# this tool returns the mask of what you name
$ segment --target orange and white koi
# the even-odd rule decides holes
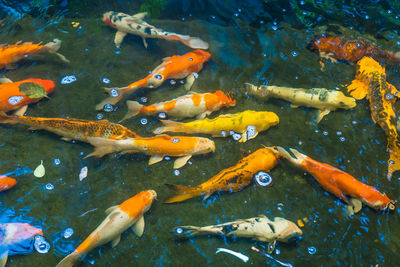
[[[45,130],[56,134],[62,136],[61,140],[67,141],[76,140],[90,143],[90,138],[95,137],[99,137],[113,139],[122,139],[140,137],[136,133],[125,127],[119,124],[112,123],[106,120],[91,121],[87,120],[75,119],[51,118],[46,118],[22,116],[17,116],[13,115],[9,116],[0,112],[0,123],[17,124],[29,125],[31,130]]]
[[[17,182],[16,181],[15,179],[7,176],[0,175],[0,192],[7,190],[15,186]]]
[[[306,171],[312,175],[324,189],[338,197],[347,204],[350,213],[355,213],[362,209],[362,203],[372,208],[379,210],[385,210],[388,208],[392,211],[395,207],[395,202],[387,197],[386,194],[383,194],[373,187],[363,183],[354,178],[353,176],[345,172],[330,165],[316,161],[294,149],[289,149],[293,155],[289,154],[286,150],[281,147],[274,147],[275,152],[299,168]],[[346,196],[350,196],[351,198],[350,202]]]
[[[28,106],[27,105],[37,102],[48,94],[53,92],[55,88],[54,82],[50,80],[36,79],[28,79],[17,82],[13,82],[6,78],[0,78],[0,111],[6,112],[16,110],[16,114],[22,115],[26,110]]]
[[[56,265],[58,267],[68,267],[72,266],[81,259],[82,259],[93,249],[112,241],[112,247],[114,248],[120,242],[121,234],[131,226],[136,235],[141,236],[143,235],[145,223],[144,222],[144,215],[150,208],[157,195],[154,190],[149,190],[147,191],[143,191],[125,201],[119,205],[110,207],[105,211],[108,215],[98,227],[69,255]]]
[[[260,171],[269,171],[277,165],[279,156],[272,148],[269,147],[265,148],[259,149],[248,156],[240,160],[236,165],[223,170],[219,173],[207,181],[197,186],[192,187],[170,184],[166,185],[177,193],[173,196],[165,200],[164,203],[170,203],[181,202],[194,197],[204,195],[204,200],[210,197],[214,192],[223,191],[236,192],[241,190],[250,184],[255,174]]]
[[[143,153],[151,156],[149,161],[149,165],[157,163],[163,160],[165,156],[179,157],[174,163],[174,168],[176,169],[185,165],[190,158],[194,155],[204,154],[215,151],[215,145],[212,140],[205,138],[198,137],[176,136],[161,135],[153,137],[142,137],[120,140],[114,140],[102,138],[89,138],[90,143],[95,146],[95,151],[86,157],[94,156],[101,157],[109,153],[117,152],[128,153]]]
[[[169,116],[180,118],[188,118],[196,116],[200,118],[204,118],[211,113],[220,109],[223,107],[228,107],[235,106],[237,100],[233,100],[221,91],[215,91],[217,92],[200,94],[194,93],[179,97],[172,100],[147,106],[142,105],[135,101],[127,101],[128,112],[122,120],[124,120],[137,115],[138,114],[152,115],[164,112]]]
[[[385,68],[380,66],[380,64],[373,59],[368,57],[365,57],[358,61],[356,78],[352,82],[347,88],[351,96],[357,99],[361,99],[367,96],[370,106],[372,120],[382,128],[387,137],[387,151],[389,152],[388,169],[387,177],[389,181],[394,171],[400,170],[400,153],[399,134],[396,127],[396,115],[394,106],[396,101],[399,97],[399,91],[391,84],[387,82]]]
[[[108,25],[118,30],[117,31],[114,41],[115,45],[119,48],[124,38],[128,33],[138,35],[142,37],[145,48],[147,48],[147,43],[145,38],[156,38],[163,39],[171,41],[178,41],[191,48],[196,49],[208,49],[209,46],[208,43],[196,37],[192,37],[171,32],[167,32],[161,29],[155,27],[149,24],[143,20],[147,13],[145,12],[136,14],[132,16],[122,13],[110,11],[103,14],[102,20]]]
[[[30,42],[23,43],[19,42],[13,45],[0,45],[0,69],[4,68],[11,69],[15,68],[14,64],[20,60],[32,55],[35,55],[41,53],[49,53],[57,55],[63,62],[69,63],[69,61],[62,55],[56,52],[61,48],[61,41],[58,39],[54,39],[54,40],[44,45],[38,44],[34,44]]]
[[[153,70],[148,76],[125,87],[119,88],[105,88],[106,92],[111,95],[96,106],[96,110],[100,110],[107,104],[116,104],[125,96],[132,94],[140,88],[157,88],[167,79],[186,79],[185,89],[189,90],[197,77],[197,73],[203,68],[203,64],[210,58],[211,54],[202,50],[195,50],[180,56],[175,55],[164,59],[162,63]]]

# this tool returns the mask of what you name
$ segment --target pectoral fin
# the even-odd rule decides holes
[[[146,40],[143,36],[142,38],[143,42],[145,48],[147,49],[148,45]]]
[[[121,235],[118,235],[112,242],[112,248],[116,247],[120,241],[121,237]]]
[[[1,78],[0,79],[0,84],[12,83],[12,80],[11,80],[7,78],[3,77]]]
[[[112,206],[107,209],[106,210],[105,212],[107,215],[111,213],[116,209],[118,208],[118,205],[114,205],[116,206]]]
[[[65,137],[61,137],[61,140],[68,142],[71,142],[73,140],[71,138]]]
[[[151,165],[162,161],[164,157],[163,155],[156,155],[152,156],[149,160],[149,165]]]
[[[207,116],[211,114],[211,112],[209,111],[205,111],[207,112],[204,112],[196,116],[196,119],[203,119],[207,117]]]
[[[115,37],[114,42],[117,48],[120,48],[120,46],[123,40],[127,33],[126,32],[118,31],[117,30]]]
[[[142,215],[134,225],[132,228],[135,234],[140,237],[143,235],[145,224],[144,218]]]
[[[299,106],[294,104],[290,104],[290,107],[293,108],[298,108]]]
[[[142,13],[138,13],[134,15],[132,15],[132,17],[143,20],[147,15],[147,12],[140,12]]]
[[[4,267],[6,264],[8,257],[8,252],[7,250],[3,252],[0,255],[0,267]]]
[[[190,90],[196,78],[196,75],[198,74],[192,73],[191,74],[187,76],[185,86],[184,84],[184,88],[188,91]]]
[[[177,169],[178,169],[184,166],[187,162],[192,156],[193,155],[188,155],[186,156],[181,157],[177,159],[176,159],[174,163],[174,167],[172,168]]]
[[[26,111],[27,111],[28,107],[28,105],[25,105],[21,107],[14,112],[14,115],[21,116],[23,116]]]
[[[319,123],[326,114],[327,116],[330,112],[330,110],[326,109],[324,110],[319,110],[318,113],[316,123]]]

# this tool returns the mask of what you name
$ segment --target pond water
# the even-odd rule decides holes
[[[39,59],[20,62],[17,69],[0,73],[14,81],[30,78],[52,79],[56,84],[56,90],[50,97],[30,106],[26,114],[31,116],[73,118],[92,120],[103,117],[113,122],[119,121],[127,111],[123,100],[113,112],[95,111],[94,107],[105,97],[103,87],[127,85],[144,77],[167,56],[185,54],[191,49],[179,43],[147,38],[148,48],[144,48],[141,37],[128,34],[118,51],[113,44],[115,30],[101,22],[102,13],[110,10],[132,14],[145,10],[150,11],[149,23],[169,31],[200,37],[210,43],[211,60],[205,64],[192,90],[199,93],[219,90],[232,93],[237,102],[237,106],[213,113],[210,117],[247,110],[273,111],[280,117],[280,123],[245,143],[239,143],[230,138],[215,138],[216,153],[193,157],[190,163],[174,173],[172,160],[148,166],[148,156],[141,154],[122,155],[112,154],[100,159],[83,157],[94,149],[89,144],[63,141],[56,135],[43,131],[30,131],[24,126],[0,125],[0,169],[3,174],[20,167],[28,167],[33,171],[43,159],[46,175],[39,179],[28,173],[17,177],[18,186],[0,194],[2,221],[24,217],[42,228],[46,239],[51,245],[50,253],[10,256],[8,266],[54,266],[82,242],[105,217],[105,209],[120,203],[143,190],[152,189],[158,193],[158,199],[146,214],[144,235],[139,239],[130,229],[124,232],[118,246],[113,248],[108,244],[93,250],[81,265],[106,266],[113,263],[122,266],[239,266],[246,264],[280,266],[277,262],[251,250],[254,241],[243,239],[230,239],[205,236],[184,241],[175,239],[171,231],[177,225],[211,225],[264,214],[271,218],[280,216],[295,222],[305,216],[309,220],[302,229],[303,237],[297,242],[288,244],[278,243],[272,256],[280,261],[298,266],[395,266],[400,264],[400,248],[399,211],[379,212],[364,206],[357,215],[347,216],[343,202],[323,189],[312,177],[283,160],[269,173],[273,179],[272,187],[263,187],[254,182],[240,192],[215,194],[206,201],[196,198],[170,205],[161,202],[174,193],[165,184],[197,185],[209,179],[223,169],[233,165],[243,157],[241,150],[254,151],[262,146],[278,145],[295,148],[315,159],[341,168],[395,200],[399,199],[400,173],[395,173],[390,182],[386,179],[387,167],[386,137],[381,128],[372,121],[367,100],[358,101],[356,109],[331,112],[317,125],[311,123],[317,113],[315,109],[290,107],[289,102],[275,99],[263,100],[245,94],[242,89],[245,82],[305,88],[321,87],[341,90],[355,78],[355,65],[327,63],[324,72],[320,67],[318,55],[306,49],[307,42],[316,34],[327,32],[333,34],[367,38],[382,48],[392,51],[400,50],[400,37],[398,33],[400,5],[395,1],[367,1],[361,5],[339,1],[208,1],[123,1],[58,1],[58,6],[32,7],[34,1],[25,1],[32,9],[22,16],[2,16],[10,22],[0,31],[1,43],[11,44],[20,40],[46,43],[57,37],[63,42],[59,52],[71,60],[69,65],[50,55]],[[181,82],[167,82],[158,88],[148,91],[139,91],[128,99],[138,100],[145,96],[148,103],[156,103],[186,94]],[[152,131],[162,125],[156,117],[137,116],[122,123],[142,136],[152,136]],[[388,64],[387,69],[388,81],[400,88],[399,64]],[[250,256],[248,264],[228,254],[214,254],[220,246]],[[15,7],[17,1],[1,1],[1,5]],[[80,172],[87,166],[87,177]],[[149,121],[143,126],[143,117]]]

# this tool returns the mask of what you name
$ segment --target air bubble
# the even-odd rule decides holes
[[[339,139],[342,143],[343,141],[344,143],[345,139],[344,137],[340,137]]]
[[[43,236],[37,235],[34,239],[34,247],[37,252],[43,254],[47,254],[50,249],[50,244],[45,240]]]
[[[67,239],[69,238],[73,235],[74,231],[72,228],[68,228],[64,230],[63,235],[64,238]]]
[[[174,174],[177,176],[180,175],[180,171],[178,170],[174,170]]]
[[[50,190],[49,191],[54,189],[54,185],[50,183],[47,183],[45,186],[46,190]]]
[[[268,173],[261,171],[260,171],[254,177],[257,183],[262,186],[267,186],[271,184],[272,182],[272,178]]]
[[[270,27],[275,31],[279,28],[278,27],[274,25],[275,26]]]
[[[337,131],[336,133],[338,136],[342,135],[342,132],[341,131]]]
[[[9,98],[8,101],[9,104],[14,105],[20,102],[24,97],[22,96],[13,96]]]
[[[163,112],[162,112],[158,114],[158,118],[162,119],[166,119],[167,118],[167,114]]]
[[[173,138],[172,141],[172,143],[178,143],[180,141],[179,138]]]
[[[316,253],[317,249],[315,247],[311,246],[309,247],[308,248],[308,252],[310,255],[314,255]]]
[[[393,99],[394,96],[391,94],[387,94],[386,96],[386,100],[390,100]]]
[[[107,112],[109,112],[113,111],[113,106],[110,104],[106,104],[105,106],[104,104],[103,110]]]
[[[62,78],[60,83],[63,84],[69,84],[75,82],[77,79],[75,75],[68,75],[66,76],[65,76]]]
[[[323,131],[323,135],[327,136],[328,134],[328,132],[327,131]]]
[[[365,19],[369,19],[369,16],[367,15],[365,15]]]
[[[255,126],[252,126],[250,125],[246,127],[247,133],[247,139],[249,139],[255,136],[256,134],[256,130]]]
[[[279,249],[275,249],[275,254],[278,255],[280,254],[280,250]]]
[[[140,122],[142,125],[146,125],[148,122],[149,121],[145,118],[142,118],[140,121]]]
[[[174,80],[170,80],[170,84],[173,85],[177,84],[176,83],[176,81]]]
[[[295,57],[299,54],[295,51],[292,51],[291,53],[293,57]]]
[[[175,229],[177,230],[175,230],[177,234],[179,234],[183,233],[183,229],[179,227],[177,228]]]
[[[60,159],[56,158],[53,160],[53,165],[56,166],[61,164],[61,163]]]
[[[100,113],[96,115],[96,118],[99,120],[103,119],[104,115],[103,117],[103,114]]]
[[[278,203],[277,205],[277,209],[280,211],[284,210],[283,209],[284,204],[282,203]]]
[[[110,83],[110,80],[107,78],[103,78],[102,81],[103,83],[108,84]]]
[[[198,73],[194,73],[191,75],[193,75],[196,80],[199,76]]]
[[[221,133],[222,136],[225,137],[226,137],[227,134],[225,130],[222,130]]]
[[[358,124],[357,123],[357,121],[353,120],[352,123],[354,125]]]
[[[119,96],[119,92],[115,89],[111,89],[110,94],[112,97],[118,97]]]
[[[147,98],[145,97],[143,97],[139,100],[143,103],[146,103],[147,102]]]
[[[171,158],[169,156],[165,156],[164,159],[164,160],[169,161]]]
[[[234,133],[232,136],[232,138],[236,141],[240,140],[242,138],[241,134],[237,133]]]

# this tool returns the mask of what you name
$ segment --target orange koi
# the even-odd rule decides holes
[[[89,143],[92,137],[98,137],[121,140],[122,139],[140,137],[136,133],[125,127],[119,124],[112,123],[106,120],[92,121],[78,119],[46,118],[22,116],[14,116],[16,115],[9,116],[0,112],[0,123],[17,124],[23,124],[29,126],[31,130],[45,130],[56,134],[62,136],[61,140],[67,141],[76,140]]]
[[[277,165],[280,155],[274,152],[275,151],[270,147],[259,149],[248,156],[240,160],[236,165],[223,170],[219,173],[207,181],[197,186],[192,187],[170,184],[165,184],[177,193],[173,196],[165,200],[164,203],[170,203],[181,202],[194,197],[204,195],[204,200],[210,197],[214,192],[221,191],[237,192],[250,184],[255,174],[260,171],[269,171]]]
[[[164,59],[162,64],[155,68],[148,76],[125,87],[119,88],[105,88],[106,92],[111,95],[96,106],[96,110],[100,110],[107,104],[117,104],[124,96],[132,94],[140,88],[157,88],[167,79],[186,79],[185,89],[189,90],[193,84],[198,72],[203,68],[203,64],[210,58],[211,54],[202,50],[195,50],[180,56],[175,55]]]
[[[185,165],[190,158],[194,155],[204,154],[215,151],[215,145],[213,141],[206,138],[197,137],[177,136],[160,135],[153,137],[144,137],[120,140],[114,140],[102,138],[89,138],[89,142],[95,147],[95,151],[86,157],[94,156],[101,157],[109,153],[117,152],[128,153],[143,153],[151,156],[149,161],[149,165],[157,163],[163,160],[165,156],[179,157],[174,163],[174,168],[176,169]]]
[[[321,58],[329,59],[333,62],[336,62],[337,60],[355,63],[364,57],[371,57],[378,61],[383,62],[390,61],[394,63],[400,63],[400,54],[385,50],[375,46],[368,41],[364,39],[352,40],[347,40],[344,38],[324,34],[315,37],[307,46],[308,49],[314,52],[317,52]],[[323,66],[322,60],[321,65]]]
[[[200,118],[204,118],[211,113],[220,109],[223,107],[228,107],[235,106],[237,100],[233,100],[221,91],[217,91],[214,93],[208,93],[200,94],[194,93],[179,97],[172,100],[147,106],[142,105],[135,101],[127,101],[128,112],[122,120],[124,120],[139,114],[154,115],[163,112],[170,116],[178,118],[187,118],[197,116]]]
[[[0,111],[5,112],[13,110],[17,110],[17,114],[23,115],[27,108],[27,105],[37,102],[48,94],[53,92],[55,88],[54,82],[50,80],[34,79],[28,79],[17,82],[13,82],[10,80],[3,77],[0,81]]]
[[[389,181],[394,171],[400,170],[400,152],[399,135],[396,126],[396,117],[394,105],[399,95],[399,91],[391,84],[386,81],[386,77],[385,68],[381,67],[373,58],[365,57],[357,62],[357,72],[356,77],[347,88],[351,96],[357,99],[367,98],[370,104],[371,116],[374,122],[380,126],[384,131],[387,137],[387,151],[389,152],[388,169],[387,177]]]
[[[392,211],[395,207],[395,202],[387,197],[386,194],[383,194],[373,187],[359,181],[349,174],[330,165],[316,161],[294,149],[289,149],[293,155],[289,154],[286,150],[281,147],[275,147],[274,149],[279,155],[288,160],[297,167],[306,171],[312,175],[324,189],[338,197],[347,204],[350,211],[356,213],[362,208],[362,203],[372,208],[379,210],[384,210],[388,208]],[[350,202],[346,196],[353,198]]]
[[[69,255],[56,265],[58,267],[68,267],[72,266],[82,258],[83,258],[92,250],[97,247],[112,241],[112,247],[114,248],[120,242],[121,234],[131,226],[136,235],[140,237],[143,235],[144,229],[144,215],[150,208],[154,200],[158,196],[154,190],[149,190],[147,191],[143,191],[125,201],[119,205],[110,207],[105,211],[108,215],[98,227]]]
[[[15,186],[17,182],[16,181],[16,180],[10,177],[0,175],[0,192],[7,190]]]
[[[54,39],[54,40],[44,45],[38,44],[34,44],[31,42],[27,42],[23,43],[19,42],[13,45],[0,45],[0,69],[6,68],[9,69],[15,69],[14,63],[15,63],[24,58],[41,53],[49,53],[57,55],[63,62],[69,63],[69,61],[62,55],[56,52],[61,48],[61,41],[58,39]]]

